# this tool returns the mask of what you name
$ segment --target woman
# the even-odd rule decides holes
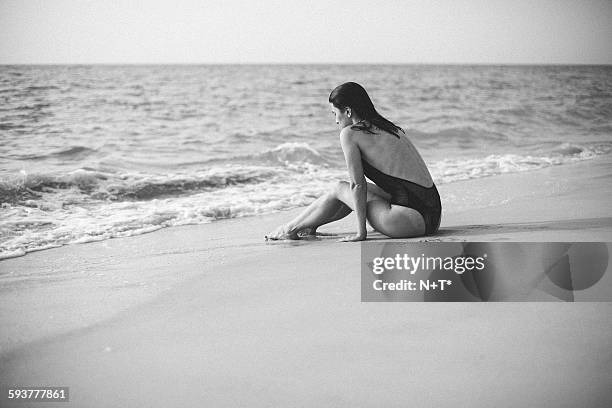
[[[377,112],[365,89],[357,83],[347,82],[335,88],[328,97],[330,105],[340,129],[340,140],[349,172],[350,182],[340,181],[328,192],[315,201],[296,218],[268,235],[265,239],[298,239],[300,231],[314,235],[319,226],[341,219],[356,210],[358,229],[357,235],[346,237],[340,241],[361,241],[367,238],[366,219],[375,230],[392,238],[406,238],[433,234],[438,230],[441,217],[441,205],[438,191],[422,158],[403,130]],[[365,175],[376,184],[366,182]]]

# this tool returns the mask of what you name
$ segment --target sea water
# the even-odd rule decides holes
[[[327,100],[331,89],[346,81],[359,82],[366,88],[379,112],[403,128],[422,154],[437,185],[588,160],[612,152],[612,66],[602,66],[254,65],[197,65],[117,66],[94,65],[90,66],[0,66],[0,259],[39,249],[143,233],[169,226],[212,222],[219,219],[248,216],[279,211],[310,203],[336,180],[348,177],[338,137],[339,132]]]

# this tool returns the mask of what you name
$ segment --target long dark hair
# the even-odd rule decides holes
[[[329,97],[329,102],[339,109],[343,109],[350,107],[362,121],[351,126],[352,129],[362,130],[368,133],[375,134],[371,129],[373,125],[394,135],[399,138],[399,132],[404,130],[385,118],[377,112],[366,90],[360,85],[354,82],[347,82],[336,87],[331,93]]]

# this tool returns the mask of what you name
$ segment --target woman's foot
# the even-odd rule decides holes
[[[313,237],[317,235],[317,233],[316,228],[305,228],[298,232],[298,235],[301,237]]]
[[[266,241],[267,240],[297,240],[301,238],[298,234],[299,231],[292,227],[288,225],[284,225],[279,227],[275,230],[264,237]]]

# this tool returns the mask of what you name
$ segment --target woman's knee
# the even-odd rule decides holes
[[[338,181],[331,187],[330,192],[336,197],[340,197],[342,194],[349,186],[348,182],[344,181]]]

